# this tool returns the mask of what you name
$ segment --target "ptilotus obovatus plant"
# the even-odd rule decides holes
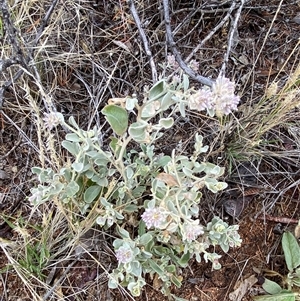
[[[198,219],[202,192],[205,187],[214,193],[226,188],[227,184],[217,179],[225,173],[223,168],[209,162],[199,162],[200,154],[207,151],[208,147],[203,145],[203,137],[195,132],[194,151],[189,156],[177,154],[174,149],[169,156],[155,150],[155,141],[164,136],[164,131],[174,125],[174,113],[179,111],[182,116],[186,116],[186,109],[202,111],[206,110],[212,116],[216,115],[220,117],[236,109],[240,98],[234,94],[234,83],[225,78],[218,78],[211,89],[203,88],[199,90],[189,87],[189,79],[183,75],[182,81],[170,84],[164,80],[160,81],[146,93],[142,103],[135,97],[112,99],[102,110],[113,132],[109,142],[105,147],[99,142],[100,129],[96,128],[88,131],[82,130],[72,117],[66,123],[61,113],[51,113],[46,116],[44,121],[49,130],[60,123],[69,131],[61,145],[73,156],[73,161],[56,172],[51,169],[33,168],[38,177],[40,184],[32,190],[29,199],[36,206],[55,198],[74,212],[74,223],[79,213],[84,217],[92,211],[96,213],[94,222],[104,229],[112,228],[116,236],[113,245],[118,265],[109,276],[109,288],[116,288],[120,285],[126,287],[133,296],[139,296],[145,283],[145,275],[149,274],[160,282],[162,292],[170,296],[170,287],[172,283],[179,287],[182,281],[180,270],[188,265],[189,260],[194,257],[199,263],[203,259],[212,262],[212,269],[221,268],[219,261],[220,255],[209,251],[208,247],[219,245],[224,252],[241,244],[237,225],[230,226],[218,217],[214,217],[208,224],[204,224]],[[129,126],[129,114],[135,119]],[[133,142],[137,146],[132,148]]]

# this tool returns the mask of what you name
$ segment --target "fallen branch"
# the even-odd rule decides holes
[[[169,3],[168,0],[163,0],[164,12],[165,25],[166,29],[166,33],[167,41],[175,58],[182,70],[194,80],[203,84],[211,87],[213,84],[213,80],[210,79],[206,77],[196,74],[183,60],[180,54],[175,45],[176,45],[175,41],[174,41],[170,23]]]

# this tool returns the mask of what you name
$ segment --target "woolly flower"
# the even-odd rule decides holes
[[[212,268],[215,270],[217,270],[221,268],[221,263],[220,265],[219,260],[221,257],[222,256],[215,253],[208,253],[208,252],[203,255],[204,260],[207,262],[208,260],[212,262]]]
[[[119,263],[123,263],[123,264],[131,262],[134,258],[134,256],[133,252],[129,247],[125,246],[121,246],[116,252],[115,251],[116,257]]]
[[[44,114],[44,120],[46,127],[50,130],[55,127],[59,125],[60,123],[64,121],[64,118],[62,114],[57,112],[53,112]]]
[[[184,236],[186,240],[190,242],[195,240],[198,236],[204,234],[204,232],[203,227],[197,224],[184,224],[183,228],[184,230]]]
[[[212,87],[212,91],[214,99],[213,101],[214,109],[216,113],[216,115],[220,117],[221,116],[230,114],[232,111],[236,111],[237,110],[237,106],[240,102],[240,98],[234,94],[235,88],[235,83],[224,77],[218,77],[216,81],[213,85]]]
[[[234,95],[230,96],[224,97],[217,99],[220,101],[217,101],[215,107],[216,115],[218,116],[227,115],[231,113],[232,111],[236,111],[237,109],[237,105],[239,104],[240,100],[240,99],[238,96]]]
[[[156,207],[154,208],[147,208],[143,214],[141,216],[146,225],[146,226],[148,229],[152,227],[153,227],[157,228],[161,226],[164,221],[165,223],[166,217],[166,213],[162,208]]]
[[[231,81],[227,78],[223,77],[218,77],[214,84],[213,83],[212,91],[215,95],[220,97],[225,94],[227,95],[231,95],[234,94],[235,88],[235,83]]]
[[[172,78],[172,83],[175,85],[179,84],[181,81],[181,79],[179,75],[177,74],[175,74]]]
[[[167,63],[169,67],[173,69],[177,69],[179,66],[179,65],[176,60],[174,56],[175,55],[168,55],[167,58]]]
[[[212,109],[212,105],[213,95],[211,91],[207,89],[202,89],[191,95],[189,99],[189,107],[191,110],[195,110],[200,111],[207,109]]]
[[[41,204],[43,200],[45,193],[44,189],[39,185],[41,187],[35,188],[34,187],[31,191],[32,195],[27,199],[29,200],[31,204],[36,205]]]
[[[222,266],[221,265],[218,260],[219,259],[215,259],[212,263],[212,268],[213,270],[217,270],[221,269]]]
[[[191,60],[189,64],[189,66],[193,71],[198,72],[199,66],[199,62],[195,60]]]

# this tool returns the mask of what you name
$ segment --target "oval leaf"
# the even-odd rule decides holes
[[[75,162],[72,164],[72,168],[77,172],[82,172],[84,167],[84,164],[81,162]]]
[[[64,140],[63,142],[62,140],[62,146],[69,151],[72,155],[76,156],[79,152],[79,145],[76,143],[75,143],[68,141]]]
[[[147,244],[152,240],[153,240],[153,236],[149,233],[147,233],[143,234],[140,238],[140,242],[142,245],[146,245]]]
[[[135,122],[136,123],[131,124],[129,128],[129,134],[135,141],[140,142],[145,141],[147,134],[147,125],[149,124],[145,123]]]
[[[172,95],[173,96],[171,92],[169,92],[162,98],[161,103],[161,110],[165,111],[166,110],[172,105],[176,102],[172,99]]]
[[[81,141],[81,137],[80,139],[79,136],[75,133],[68,133],[70,134],[66,134],[66,140],[74,142],[79,142]]]
[[[186,92],[188,90],[189,86],[189,79],[187,75],[185,74],[183,74],[183,84],[184,92]]]
[[[77,129],[79,129],[79,127],[75,120],[73,116],[71,116],[68,121],[69,121],[69,125],[70,124]]]
[[[87,203],[92,203],[96,198],[99,194],[101,190],[101,187],[97,185],[93,185],[95,186],[91,186],[85,191],[84,196],[84,202]]]
[[[148,260],[150,266],[152,270],[156,272],[157,274],[161,276],[162,274],[163,276],[165,272],[164,271],[154,260],[150,259],[149,258],[149,262]]]
[[[265,279],[265,280],[262,286],[264,290],[268,293],[272,295],[279,294],[282,290],[282,289],[278,283],[277,285],[277,283],[266,278]]]
[[[143,106],[141,113],[141,117],[144,118],[151,118],[155,116],[159,108],[156,102],[153,101],[153,102],[148,103]]]
[[[139,101],[135,98],[128,98],[127,97],[125,106],[128,111],[129,111],[133,110],[138,102]]]
[[[182,256],[178,261],[177,263],[182,267],[187,267],[189,261],[191,257],[189,252],[186,252],[188,253],[182,255]]]
[[[173,126],[174,122],[173,118],[171,117],[169,118],[161,118],[159,121],[159,125],[160,125],[166,129],[171,128]]]
[[[126,110],[116,105],[108,105],[103,108],[101,112],[105,115],[107,120],[115,133],[122,136],[127,129],[128,125],[128,115]]]
[[[76,195],[76,193],[80,190],[80,186],[74,181],[72,181],[66,186],[65,191],[65,192],[68,197],[72,197]]]
[[[296,239],[292,233],[290,232],[285,232],[283,235],[282,241],[282,245],[284,253],[286,263],[289,271],[291,272],[300,265],[300,248],[298,243]]]
[[[162,181],[167,184],[167,185],[171,187],[175,186],[179,186],[178,182],[174,176],[170,174],[166,173],[163,173],[163,172],[159,174],[155,177],[158,179]]]
[[[165,94],[166,92],[166,84],[164,80],[162,80],[158,82],[150,89],[149,94],[149,100],[154,100],[159,98]]]

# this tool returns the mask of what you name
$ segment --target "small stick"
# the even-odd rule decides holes
[[[50,6],[43,19],[42,20],[40,27],[39,26],[34,42],[33,40],[33,45],[36,46],[40,39],[45,29],[48,25],[49,20],[59,0],[53,0]],[[32,47],[32,51],[31,51],[30,55],[33,55],[34,47]]]
[[[294,187],[299,185],[300,183],[300,179],[299,179],[295,181],[287,187],[279,192],[277,197],[273,200],[272,201],[271,203],[267,205],[264,209],[265,212],[269,211],[282,196],[286,192],[290,189]],[[256,218],[261,214],[259,213],[254,217]],[[266,208],[267,207],[269,208]]]
[[[264,220],[272,221],[285,224],[298,224],[299,220],[291,218],[285,217],[277,217],[266,214],[263,215],[257,217],[259,218],[257,219]]]
[[[233,44],[234,37],[238,35],[237,28],[238,21],[240,17],[242,9],[244,5],[244,1],[246,0],[241,0],[241,3],[239,8],[235,16],[234,22],[233,23],[231,27],[230,33],[228,39],[228,44],[226,52],[224,56],[224,61],[221,68],[220,75],[225,75],[225,72],[226,66],[228,63],[229,57]]]
[[[27,64],[24,53],[23,52],[19,44],[16,34],[17,30],[14,26],[13,22],[11,21],[11,17],[6,0],[0,0],[0,7],[2,14],[3,21],[7,34],[10,43],[16,55],[16,59],[18,63],[22,65],[25,68],[27,68]]]
[[[134,4],[134,2],[133,0],[129,0],[129,4],[131,13],[133,17],[139,32],[141,38],[143,42],[146,53],[147,56],[149,60],[152,73],[152,79],[153,83],[156,83],[157,81],[157,72],[153,57],[148,42],[146,35],[142,27],[141,22]]]
[[[14,57],[13,59],[9,58],[10,59],[1,59],[0,62],[0,72],[3,72],[8,68],[13,65],[18,64],[18,59],[17,61]]]
[[[4,96],[4,92],[16,81],[17,81],[24,72],[24,71],[28,69],[28,63],[32,60],[36,46],[44,31],[48,24],[50,18],[59,0],[53,0],[41,23],[40,27],[38,28],[36,36],[31,46],[31,48],[26,59],[18,43],[18,39],[16,37],[16,30],[13,25],[11,21],[11,17],[9,13],[7,4],[5,0],[0,0],[0,9],[2,13],[6,29],[8,32],[9,38],[14,50],[17,54],[17,62],[20,63],[23,68],[14,75],[13,79],[9,80],[2,85],[0,89],[0,111],[3,104]]]
[[[234,1],[232,1],[232,3],[229,9],[228,10],[226,15],[220,23],[214,28],[212,30],[199,44],[195,47],[185,61],[188,62],[189,62],[199,49],[201,49],[208,40],[225,24],[230,17],[233,10],[235,9],[236,5],[236,0]]]
[[[64,272],[60,277],[54,284],[50,289],[43,297],[42,301],[44,301],[48,299],[54,292],[57,287],[61,284],[70,270],[74,265],[77,261],[77,259],[73,261],[72,261],[67,267]]]

